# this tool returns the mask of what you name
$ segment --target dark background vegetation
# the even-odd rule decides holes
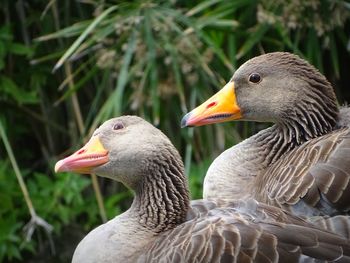
[[[340,104],[350,101],[349,75],[350,61],[350,25],[349,21],[350,3],[346,1],[290,0],[262,1],[244,0],[138,1],[50,0],[2,0],[0,4],[0,229],[0,262],[68,262],[78,241],[92,228],[128,208],[132,194],[118,183],[94,177],[71,174],[53,174],[54,162],[79,148],[96,126],[108,118],[125,114],[136,114],[151,122],[167,134],[179,150],[185,162],[193,198],[201,198],[202,179],[210,162],[224,149],[263,128],[269,124],[247,123],[230,123],[192,129],[180,129],[181,116],[216,92],[230,77],[236,68],[248,59],[260,54],[273,51],[291,51],[313,63],[334,85]],[[29,196],[23,197],[23,185],[28,189]],[[17,179],[23,178],[22,191]]]

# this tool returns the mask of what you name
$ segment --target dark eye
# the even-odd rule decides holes
[[[119,122],[118,122],[114,124],[113,129],[114,130],[119,130],[124,128],[124,127],[123,123]]]
[[[249,81],[253,83],[259,83],[261,80],[261,78],[259,74],[257,73],[252,73],[249,77]]]

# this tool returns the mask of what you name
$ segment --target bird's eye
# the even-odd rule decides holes
[[[114,124],[113,129],[114,130],[119,130],[124,128],[124,127],[123,123],[119,122],[118,122]]]
[[[249,77],[249,81],[253,83],[259,83],[261,80],[261,78],[259,74],[257,73],[252,73]]]

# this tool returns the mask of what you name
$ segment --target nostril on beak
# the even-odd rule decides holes
[[[81,154],[85,152],[87,150],[84,149],[82,149],[78,151],[77,154]]]
[[[212,102],[208,104],[206,108],[207,108],[207,109],[212,107],[218,104],[216,103],[218,102]]]

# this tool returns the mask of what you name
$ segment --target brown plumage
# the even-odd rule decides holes
[[[278,208],[260,203],[252,199],[232,201],[218,200],[199,200],[190,202],[188,189],[182,161],[175,148],[163,133],[142,119],[134,116],[127,116],[109,120],[97,129],[87,145],[72,155],[58,162],[55,171],[74,171],[82,173],[93,173],[122,182],[135,192],[134,200],[129,210],[91,231],[80,243],[74,252],[73,262],[95,263],[118,262],[223,262],[304,262],[324,262],[328,261],[341,262],[350,262],[350,244],[348,239],[322,229],[332,228],[332,223],[323,218],[314,220],[314,225]]]
[[[225,89],[185,116],[182,122],[184,126],[194,126],[239,119],[246,120],[275,122],[275,124],[227,150],[215,159],[207,173],[204,184],[204,198],[232,198],[251,197],[263,202],[290,210],[299,215],[324,215],[347,214],[350,208],[350,108],[338,109],[335,95],[331,85],[322,74],[306,61],[293,54],[282,52],[276,52],[259,56],[248,61],[238,69]]]

